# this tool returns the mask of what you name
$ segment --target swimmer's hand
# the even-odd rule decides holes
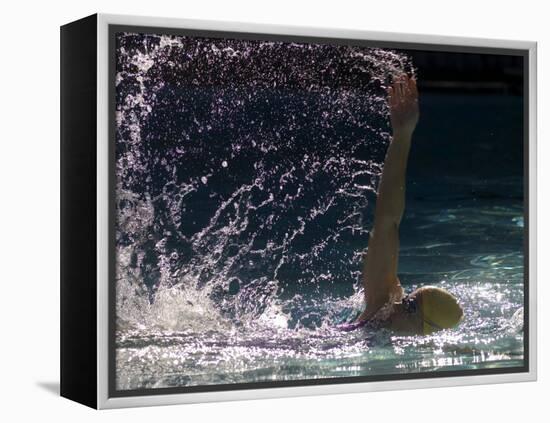
[[[393,131],[394,138],[401,137],[411,138],[419,118],[418,95],[417,87],[415,78],[410,78],[404,74],[394,80],[391,87],[387,88],[388,98],[388,103],[390,111],[390,120]]]

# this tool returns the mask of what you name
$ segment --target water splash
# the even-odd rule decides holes
[[[137,311],[146,308],[140,301],[146,291],[155,307],[177,292],[184,298],[195,294],[193,301],[181,300],[192,309],[197,303],[236,322],[259,318],[284,298],[288,301],[310,285],[321,294],[330,295],[337,284],[349,292],[358,280],[360,251],[366,240],[366,214],[369,194],[373,193],[388,135],[385,85],[393,75],[412,68],[407,56],[386,50],[354,47],[254,41],[208,39],[121,33],[117,35],[117,228],[119,307],[119,320],[141,322],[143,316],[132,316],[130,304],[138,304]],[[292,325],[300,324],[299,318],[290,321]]]

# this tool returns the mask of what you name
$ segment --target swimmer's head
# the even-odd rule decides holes
[[[398,331],[419,334],[429,334],[437,331],[454,327],[463,319],[463,311],[456,298],[450,293],[443,289],[431,286],[426,286],[416,290],[407,296],[397,309],[398,310],[392,317],[392,327]]]
[[[418,312],[422,320],[423,333],[427,334],[441,330],[455,327],[463,319],[463,311],[456,298],[450,293],[443,289],[431,286],[425,286],[413,292],[418,305]]]

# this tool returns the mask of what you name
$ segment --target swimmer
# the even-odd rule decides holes
[[[405,207],[405,183],[406,167],[413,133],[419,118],[418,93],[415,79],[403,74],[396,79],[387,91],[391,125],[393,134],[386,155],[384,167],[378,189],[373,228],[370,233],[367,252],[363,254],[363,271],[362,275],[366,304],[366,309],[353,323],[341,325],[341,329],[350,330],[363,326],[369,322],[376,322],[397,332],[407,334],[427,334],[456,326],[462,320],[463,311],[456,298],[446,290],[431,286],[422,287],[405,296],[397,275],[399,244],[399,227]]]

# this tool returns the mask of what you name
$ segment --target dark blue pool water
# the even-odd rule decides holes
[[[523,365],[523,212],[522,105],[520,97],[497,95],[421,94],[421,119],[415,134],[408,167],[406,212],[401,227],[400,279],[406,291],[427,284],[445,287],[458,297],[466,313],[460,327],[428,336],[398,336],[386,330],[343,333],[332,328],[362,309],[360,255],[367,245],[379,177],[389,136],[384,97],[378,82],[408,63],[400,54],[367,49],[341,51],[325,47],[307,55],[299,45],[294,56],[320,60],[358,60],[371,77],[357,90],[358,76],[346,76],[339,85],[318,82],[338,66],[331,62],[320,67],[296,63],[287,74],[266,66],[261,76],[235,63],[233,73],[250,72],[248,83],[222,75],[224,79],[193,82],[182,64],[202,51],[178,38],[154,37],[136,47],[134,38],[120,34],[119,46],[126,46],[118,64],[117,185],[117,389],[133,389],[282,380],[290,380],[519,366]],[[244,52],[274,61],[282,55],[276,46],[234,44],[210,46],[202,67],[218,70],[216,57]]]

